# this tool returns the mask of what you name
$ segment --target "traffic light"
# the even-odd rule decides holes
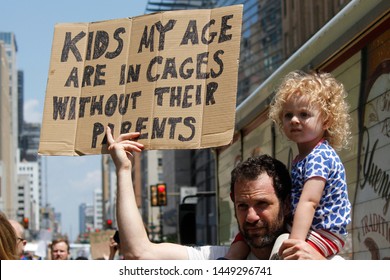
[[[166,206],[167,204],[167,197],[166,184],[158,184],[156,185],[151,185],[150,188],[150,198],[151,206]]]
[[[165,184],[159,184],[155,185],[151,185],[150,188],[150,206],[166,206],[167,204],[167,185]]]
[[[106,228],[108,229],[112,229],[113,227],[113,221],[111,219],[107,219],[106,222]]]
[[[157,197],[158,202],[158,206],[166,206],[167,204],[167,199],[166,184],[158,184],[157,187],[158,196]]]
[[[22,222],[24,229],[28,229],[29,227],[29,218],[28,217],[24,217]]]
[[[156,206],[160,206],[158,204],[158,200],[157,185],[151,185],[150,188],[150,199],[151,205],[152,207]]]

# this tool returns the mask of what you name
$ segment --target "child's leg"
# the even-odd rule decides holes
[[[321,230],[310,230],[307,237],[306,242],[308,243],[325,257],[327,258],[331,256],[339,253],[344,246],[346,238],[346,236],[339,235],[326,230],[319,229]]]
[[[230,247],[228,252],[227,253],[224,258],[226,259],[233,260],[239,260],[246,259],[250,251],[250,249],[246,242],[242,240],[238,240],[238,241],[233,242]]]
[[[289,238],[289,234],[287,233],[280,235],[275,242],[269,259],[272,260],[280,260],[281,258],[279,256],[278,252],[280,247],[283,242]]]

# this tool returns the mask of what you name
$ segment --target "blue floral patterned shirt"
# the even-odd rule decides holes
[[[312,230],[323,229],[342,235],[347,235],[346,226],[350,223],[351,219],[350,213],[351,211],[351,205],[348,196],[345,171],[344,166],[336,152],[325,139],[315,147],[308,156],[301,160],[293,163],[292,170],[292,181],[293,185],[292,196],[293,215],[294,214],[305,183],[309,178],[318,177],[324,178],[326,182],[320,202],[315,212],[311,228]]]

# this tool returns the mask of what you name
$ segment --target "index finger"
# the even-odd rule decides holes
[[[107,129],[106,133],[108,145],[110,145],[114,143],[115,141],[112,134],[111,129],[108,125],[107,127]]]
[[[295,245],[296,242],[292,239],[287,239],[283,241],[279,248],[279,255],[283,255],[283,252],[287,249]]]

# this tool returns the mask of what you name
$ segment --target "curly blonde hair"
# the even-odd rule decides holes
[[[343,148],[348,148],[351,134],[351,119],[349,113],[349,106],[345,99],[347,94],[342,83],[338,82],[330,73],[306,73],[302,71],[293,71],[286,75],[278,89],[270,107],[269,116],[281,129],[283,124],[283,109],[284,105],[291,97],[299,95],[307,97],[309,102],[314,105],[318,105],[324,117],[328,127],[325,133],[325,138],[335,150],[339,150]]]

